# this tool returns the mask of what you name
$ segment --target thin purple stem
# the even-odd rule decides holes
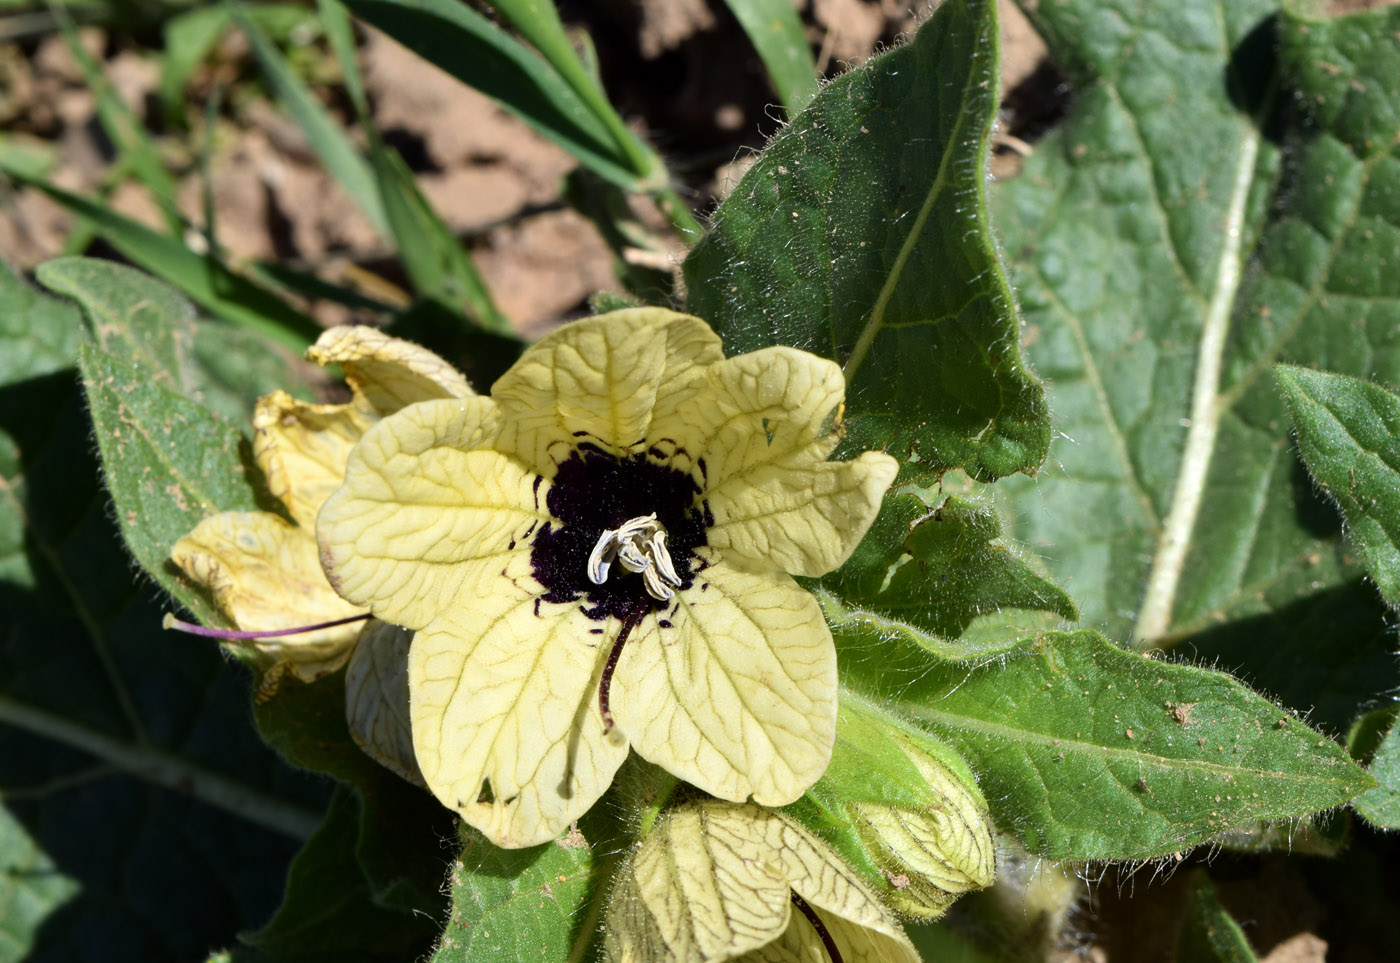
[[[812,907],[795,891],[790,891],[790,899],[795,908],[806,918],[818,935],[832,963],[843,963],[843,959],[830,932]]]
[[[613,731],[615,724],[610,710],[609,695],[611,681],[623,648],[632,629],[639,624],[649,606],[642,604],[629,611],[623,620],[619,633],[610,651],[599,681],[599,706],[604,725],[605,733]]]
[[[206,627],[176,619],[172,614],[166,614],[161,626],[166,629],[173,629],[190,634],[224,640],[253,640],[289,636],[366,620],[370,618],[370,614],[364,614],[321,623],[280,630],[250,631],[225,630]]]

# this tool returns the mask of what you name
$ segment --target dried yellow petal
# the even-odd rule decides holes
[[[364,611],[335,594],[323,576],[313,542],[304,531],[268,512],[225,512],[206,518],[172,547],[172,559],[192,580],[207,587],[216,605],[237,629],[272,631],[356,616]],[[246,643],[276,660],[292,662],[295,674],[309,682],[343,665],[362,627],[354,623],[283,638],[267,639]]]

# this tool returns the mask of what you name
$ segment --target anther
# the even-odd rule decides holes
[[[588,558],[587,571],[589,579],[595,584],[602,585],[607,579],[612,564],[615,560],[628,572],[642,574],[644,586],[649,595],[660,601],[670,601],[682,583],[666,546],[667,533],[654,514],[630,519],[614,530],[606,530],[600,536]]]

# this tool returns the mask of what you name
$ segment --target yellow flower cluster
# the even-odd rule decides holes
[[[171,557],[239,629],[278,629],[369,614],[369,622],[249,643],[271,664],[309,681],[348,662],[351,728],[370,755],[426,788],[499,846],[523,848],[555,838],[598,800],[631,750],[718,800],[673,811],[635,853],[613,898],[607,953],[616,960],[804,959],[803,945],[849,960],[917,959],[896,922],[828,847],[786,817],[759,807],[793,803],[823,774],[831,758],[838,713],[835,648],[821,609],[792,576],[820,576],[845,562],[873,520],[898,464],[883,452],[830,462],[840,436],[845,383],[835,363],[782,346],[726,359],[719,339],[700,318],[641,307],[568,324],[529,348],[485,396],[428,351],[367,328],[333,328],[308,354],[314,362],[342,364],[354,396],[347,405],[309,405],[275,392],[257,406],[255,457],[286,513],[215,514],[175,545]],[[707,912],[733,920],[762,915],[709,946]],[[664,880],[677,847],[686,849],[692,868]],[[731,888],[702,897],[721,878]]]

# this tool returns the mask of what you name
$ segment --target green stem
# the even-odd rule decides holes
[[[652,829],[661,812],[679,784],[679,780],[674,776],[662,770],[662,778],[652,799],[643,808],[640,815],[638,837],[645,837]]]
[[[308,839],[322,823],[320,814],[266,794],[158,749],[123,742],[52,713],[0,695],[0,722],[73,747],[90,754],[118,769],[153,783],[198,799],[252,822],[299,840]]]

